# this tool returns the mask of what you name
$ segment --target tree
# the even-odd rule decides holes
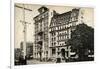
[[[71,46],[71,50],[75,52],[76,52],[77,55],[78,53],[79,59],[80,60],[86,60],[87,57],[88,59],[88,51],[91,50],[89,51],[93,53],[94,51],[94,29],[93,28],[88,26],[85,24],[80,24],[78,25],[77,25],[75,30],[71,32],[71,39],[70,39],[66,42],[68,43],[66,44]]]

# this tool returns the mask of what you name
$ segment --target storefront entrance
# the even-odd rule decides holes
[[[65,57],[65,49],[61,49],[61,53],[62,57]]]

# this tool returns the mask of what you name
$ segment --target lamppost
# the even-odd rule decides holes
[[[21,20],[19,21],[23,24],[24,28],[24,31],[23,29],[24,34],[24,38],[23,47],[23,56],[25,60],[26,58],[26,42],[27,38],[26,40],[27,32],[27,24],[31,24],[25,21],[25,10],[32,11],[31,9],[25,8],[25,5],[23,3],[23,7],[16,5],[15,6],[15,7],[20,8],[23,10],[23,21]]]

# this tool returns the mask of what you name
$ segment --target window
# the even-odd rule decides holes
[[[48,51],[46,51],[46,54],[48,54]]]
[[[53,42],[53,37],[52,40]]]
[[[56,48],[52,49],[52,55],[54,55],[56,53],[56,49],[54,49]]]
[[[56,40],[55,36],[54,38],[54,42]]]
[[[53,47],[53,42],[52,45]]]
[[[55,45],[56,45],[55,41],[54,44]]]
[[[56,33],[53,34],[56,35]]]

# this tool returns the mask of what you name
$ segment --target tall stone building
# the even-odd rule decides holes
[[[60,14],[55,11],[54,12],[52,19],[51,17],[50,30],[50,55],[52,59],[55,58],[53,59],[57,58],[61,58],[61,61],[63,61],[65,57],[67,60],[70,56],[71,57],[72,54],[75,54],[71,52],[71,51],[70,47],[72,46],[66,46],[66,44],[67,40],[71,38],[71,31],[73,31],[74,30],[76,25],[82,23],[83,23],[83,14],[82,9],[78,9],[80,8],[76,9],[77,8],[74,9],[73,9],[70,11]],[[76,56],[75,56],[76,58],[78,57]]]
[[[34,18],[35,24],[34,22],[35,26],[35,40],[34,45],[35,43],[35,48],[34,51],[35,49],[34,54],[34,58],[36,58],[42,60],[47,60],[49,56],[49,51],[48,53],[49,45],[49,31],[50,17],[50,13],[48,8],[44,6],[43,6],[38,9],[39,15],[38,15],[35,17]]]

